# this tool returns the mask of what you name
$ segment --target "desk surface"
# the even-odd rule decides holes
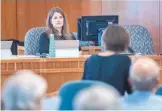
[[[6,79],[11,75],[18,70],[24,69],[28,69],[33,71],[45,77],[48,83],[48,92],[54,92],[58,90],[61,85],[68,81],[73,80],[79,80],[81,79],[84,68],[84,63],[89,56],[84,55],[83,57],[83,55],[79,57],[55,58],[41,58],[33,56],[20,56],[9,58],[5,58],[1,59],[1,67],[2,85]],[[161,70],[160,77],[160,84],[162,84],[162,56],[148,56],[155,60],[160,66]]]

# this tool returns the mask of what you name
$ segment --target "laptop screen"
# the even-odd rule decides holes
[[[10,49],[12,45],[12,42],[14,41],[2,41],[0,43],[1,43],[1,47],[2,51],[4,49]]]
[[[56,40],[55,43],[55,48],[58,49],[79,49],[79,40]]]

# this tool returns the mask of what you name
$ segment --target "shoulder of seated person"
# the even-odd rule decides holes
[[[44,37],[48,38],[48,34],[45,32],[43,32],[40,36],[40,37]]]
[[[106,53],[108,52],[102,52],[98,54],[99,56],[104,57],[109,56],[118,55],[118,57],[126,58],[131,59],[129,56],[122,54],[118,53],[118,54],[111,52]]]
[[[40,35],[48,35],[47,32],[44,32]]]
[[[70,36],[74,39],[75,39],[74,35],[71,31],[69,34],[69,36]]]

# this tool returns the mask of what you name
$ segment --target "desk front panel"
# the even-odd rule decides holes
[[[28,69],[33,71],[45,77],[48,83],[48,92],[50,92],[57,91],[60,86],[67,81],[73,80],[77,80],[81,79],[82,74],[84,65],[84,63],[87,58],[83,57],[79,57],[81,58],[44,58],[46,59],[40,58],[34,58],[28,59],[30,58],[24,59],[15,59],[1,60],[1,73],[2,81],[1,86],[7,78],[15,72],[22,69]]]
[[[68,81],[75,80],[80,80],[82,76],[84,68],[84,63],[87,58],[88,57],[80,57],[76,58],[34,58],[12,59],[1,60],[1,73],[2,81],[1,86],[7,78],[15,72],[22,69],[28,69],[33,71],[45,77],[48,83],[48,90],[49,94],[51,92],[57,91],[61,85]],[[158,56],[148,56],[154,59],[159,64],[161,69],[160,78],[160,84],[162,84],[162,57]]]

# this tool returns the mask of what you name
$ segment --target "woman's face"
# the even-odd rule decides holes
[[[63,28],[62,27],[64,24],[64,19],[62,15],[58,12],[55,12],[51,20],[51,23],[55,29],[59,28]]]

